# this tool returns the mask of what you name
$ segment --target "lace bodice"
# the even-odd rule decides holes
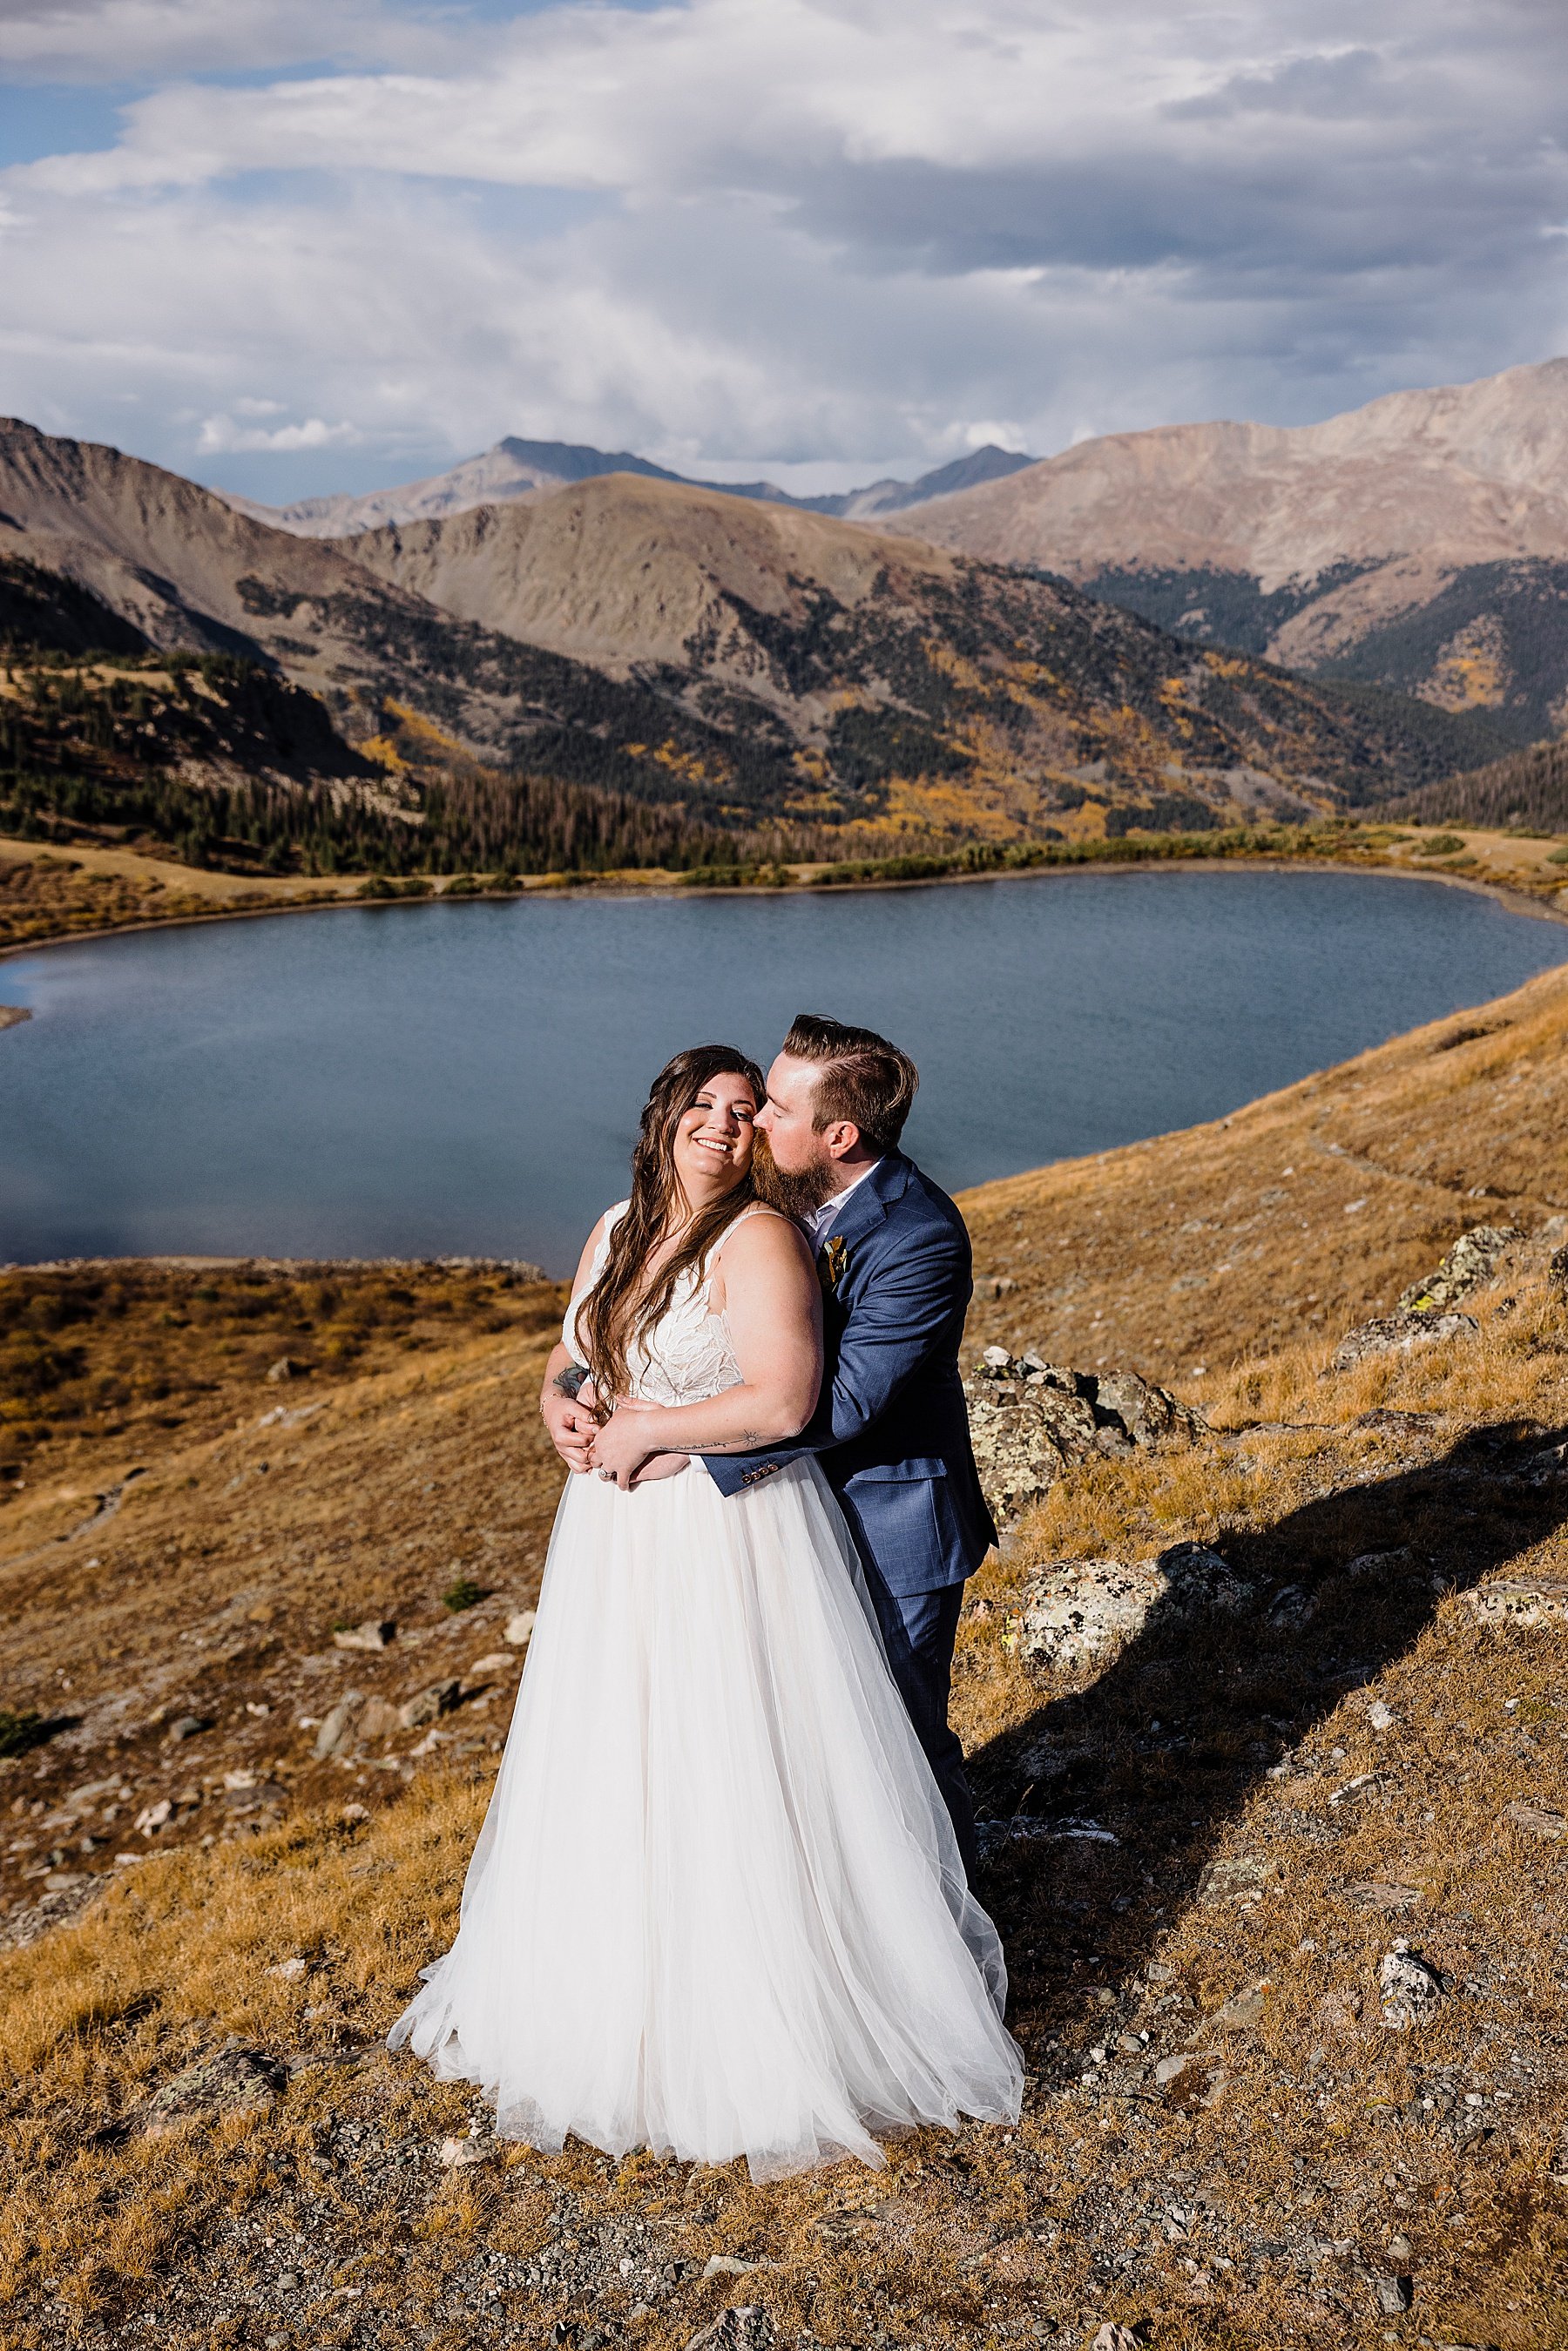
[[[741,1211],[713,1250],[704,1275],[689,1270],[678,1278],[670,1304],[657,1324],[629,1350],[628,1365],[632,1396],[656,1405],[674,1405],[708,1398],[739,1383],[742,1376],[724,1315],[711,1311],[709,1295],[714,1271],[730,1233],[751,1215],[777,1213],[755,1203]],[[612,1228],[630,1203],[622,1200],[608,1212],[584,1290],[573,1298],[563,1322],[562,1340],[579,1362],[585,1360],[576,1331],[577,1309],[597,1282],[607,1259]]]

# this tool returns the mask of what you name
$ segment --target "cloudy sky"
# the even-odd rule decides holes
[[[1089,434],[1218,414],[1304,423],[1400,387],[1468,379],[1568,350],[1568,15],[1551,0],[0,0],[0,406],[55,431],[109,440],[201,478],[274,499],[431,472],[507,433],[636,449],[687,471],[824,487],[939,463],[990,438],[1045,455]]]

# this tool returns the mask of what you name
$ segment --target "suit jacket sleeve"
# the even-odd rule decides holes
[[[950,1330],[955,1312],[967,1301],[970,1287],[967,1235],[937,1226],[915,1246],[900,1249],[868,1280],[864,1293],[853,1301],[841,1341],[834,1379],[823,1391],[808,1427],[788,1444],[750,1454],[703,1456],[706,1465],[723,1493],[730,1494],[804,1454],[829,1450],[856,1438],[886,1410],[927,1355]]]

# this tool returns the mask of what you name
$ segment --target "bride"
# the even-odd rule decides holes
[[[631,1198],[606,1211],[586,1242],[545,1394],[589,1373],[593,1395],[636,1417],[634,1458],[657,1455],[628,1486],[584,1444],[556,1518],[526,1673],[493,1798],[467,1873],[457,1938],[392,2031],[443,2077],[476,2082],[496,2106],[499,2134],[556,2151],[570,2132],[616,2156],[636,2147],[716,2164],[744,2155],[759,2180],[843,2158],[883,2163],[876,2136],[959,2118],[1017,2119],[1021,2056],[1002,2022],[1007,1980],[997,1932],[968,1891],[946,1808],[890,1674],[858,1556],[821,1472],[810,1456],[727,1499],[695,1454],[747,1450],[794,1437],[810,1419],[821,1374],[821,1300],[811,1256],[797,1226],[754,1198],[749,1176],[762,1073],[731,1047],[683,1051],[659,1074],[642,1118]]]

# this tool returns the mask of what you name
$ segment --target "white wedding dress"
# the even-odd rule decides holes
[[[717,2164],[745,2154],[758,2179],[852,2156],[880,2165],[876,2133],[1019,2114],[1022,2060],[1001,2020],[1007,1979],[996,1929],[968,1892],[946,1812],[889,1672],[861,1568],[841,1515],[814,1460],[806,1458],[726,1499],[701,1465],[628,1492],[589,1474],[570,1477],[558,1511],[526,1670],[500,1773],[463,1890],[459,1937],[392,2032],[446,2078],[474,2081],[495,2105],[500,2135],[556,2151],[570,2132],[616,2156],[635,2147]],[[710,1397],[740,1378],[724,1318],[709,1311],[707,1281],[687,1276],[631,1364],[634,1395],[664,1405]],[[575,1301],[564,1333],[575,1351]]]

